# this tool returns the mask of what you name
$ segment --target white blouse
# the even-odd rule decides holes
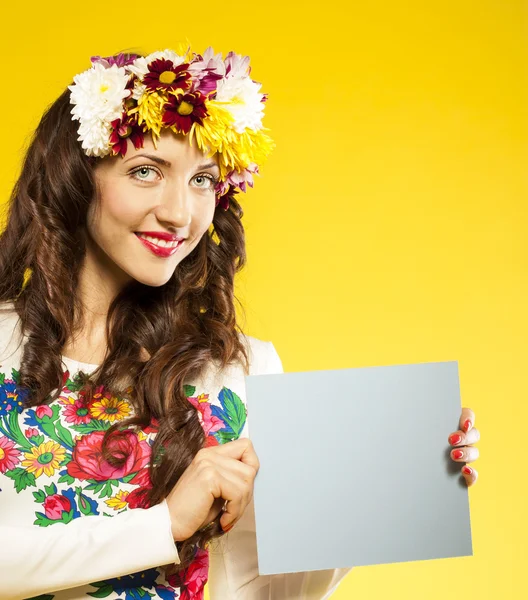
[[[23,392],[17,386],[17,377],[24,340],[16,313],[0,313],[0,599],[25,599],[42,595],[41,600],[67,600],[97,598],[132,600],[140,597],[149,598],[197,600],[203,598],[203,587],[207,579],[211,600],[277,600],[294,599],[317,600],[328,599],[350,569],[342,569],[268,576],[258,575],[254,509],[252,501],[233,530],[211,544],[208,560],[193,565],[179,583],[165,579],[162,566],[180,562],[171,533],[171,521],[166,501],[148,508],[131,507],[134,494],[145,483],[138,478],[148,466],[148,451],[156,433],[133,433],[134,458],[123,470],[117,470],[98,460],[96,454],[102,431],[118,418],[132,416],[131,407],[124,401],[103,393],[97,401],[85,406],[76,390],[75,375],[79,370],[89,371],[97,367],[63,357],[67,380],[59,398],[47,407],[23,409]],[[246,407],[245,376],[241,367],[233,365],[223,372],[213,371],[189,387],[189,399],[198,409],[206,433],[222,444],[231,434],[234,438],[247,436],[247,419],[239,420],[239,431],[233,431],[221,418],[234,402]],[[272,343],[244,335],[249,350],[250,374],[283,373],[282,363]]]

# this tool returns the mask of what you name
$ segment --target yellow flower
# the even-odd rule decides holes
[[[95,419],[110,421],[115,421],[123,418],[129,416],[130,412],[130,407],[126,401],[116,397],[102,397],[101,399],[94,402],[90,408],[90,413]]]
[[[199,149],[212,155],[218,153],[221,180],[225,180],[228,173],[235,169],[240,172],[252,163],[262,164],[275,146],[274,142],[265,132],[268,128],[262,128],[256,131],[247,128],[243,133],[238,133],[233,127],[234,118],[224,105],[229,104],[213,100],[207,100],[206,105],[209,116],[203,120],[203,124],[193,123],[189,135],[195,139]]]
[[[166,94],[159,92],[145,92],[138,100],[137,107],[128,110],[128,115],[132,115],[137,112],[138,114],[138,125],[142,125],[144,121],[148,127],[159,139],[161,128],[163,125],[162,121],[163,113],[163,106],[167,100]]]
[[[43,472],[48,476],[52,476],[59,467],[60,462],[65,458],[65,449],[55,442],[50,440],[41,444],[37,447],[32,448],[30,452],[24,453],[26,460],[22,461],[21,466],[27,467],[27,473],[34,473],[37,479]]]
[[[126,499],[129,494],[129,491],[119,491],[115,496],[105,501],[107,505],[115,510],[119,510],[126,507],[127,503]]]

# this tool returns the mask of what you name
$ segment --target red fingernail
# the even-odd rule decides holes
[[[472,469],[470,467],[466,466],[464,466],[462,470],[465,474],[470,475],[472,474]]]
[[[234,524],[235,523],[232,523],[222,528],[225,533],[226,533],[231,530]]]
[[[471,420],[469,419],[467,419],[464,423],[464,429],[466,432],[471,428],[472,424]]]
[[[459,459],[463,457],[463,451],[459,450],[457,450],[453,452],[453,458],[458,459]]]
[[[449,437],[449,441],[451,445],[457,444],[461,442],[462,438],[461,436],[457,434],[454,434]]]

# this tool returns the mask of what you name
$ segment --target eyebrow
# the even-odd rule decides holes
[[[158,156],[150,154],[143,153],[141,154],[137,154],[124,161],[125,163],[135,158],[144,157],[149,159],[158,164],[165,166],[169,168],[172,166],[170,162],[165,160]],[[196,168],[200,170],[214,167],[218,167],[218,163],[212,161],[202,164]]]

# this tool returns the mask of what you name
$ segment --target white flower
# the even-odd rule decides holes
[[[127,71],[134,74],[142,81],[144,76],[148,73],[150,63],[157,59],[163,59],[170,60],[174,66],[178,66],[184,62],[184,58],[173,51],[168,49],[163,51],[157,51],[150,54],[145,57],[139,57],[131,64],[126,66]]]
[[[234,119],[234,128],[238,133],[242,133],[246,127],[255,130],[262,129],[262,119],[264,112],[263,94],[259,93],[262,84],[252,81],[249,76],[237,77],[230,76],[218,81],[216,100],[222,102],[229,102],[225,107],[232,115]]]
[[[130,92],[126,87],[129,77],[124,68],[114,65],[106,69],[101,63],[94,63],[92,68],[74,77],[74,85],[67,87],[71,90],[70,101],[74,106],[71,111],[73,120],[79,120],[78,139],[88,155],[97,156],[102,156],[109,152],[109,139],[111,131],[111,121],[120,117],[123,111],[123,100],[129,96]]]
[[[130,92],[126,88],[128,77],[123,67],[118,67],[114,64],[108,69],[99,63],[95,63],[92,68],[74,77],[75,84],[67,87],[71,90],[70,102],[75,105],[71,112],[74,119],[84,120],[97,117],[102,120],[110,121],[120,117],[123,109],[123,99],[127,98]]]

